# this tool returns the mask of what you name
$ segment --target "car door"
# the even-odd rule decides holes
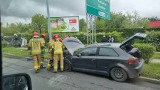
[[[89,48],[85,48],[80,51],[80,52],[73,56],[72,60],[72,64],[73,68],[84,69],[89,69],[96,70],[96,60],[95,60],[97,53],[97,48],[95,47],[91,47]]]
[[[118,62],[119,58],[119,56],[113,48],[107,47],[101,47],[99,48],[98,49],[98,55],[96,61],[97,65],[96,69],[99,71],[107,71],[109,67],[113,65]]]

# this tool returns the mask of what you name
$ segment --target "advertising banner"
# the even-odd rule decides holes
[[[77,16],[70,16],[66,17],[52,17],[50,18],[50,22],[51,32],[79,32],[79,17]]]

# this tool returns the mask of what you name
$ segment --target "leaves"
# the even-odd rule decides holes
[[[37,15],[32,16],[32,26],[34,30],[35,31],[39,31],[40,35],[42,32],[42,30],[47,30],[47,20],[44,16],[40,14],[35,14]]]
[[[138,48],[139,49],[140,49],[142,57],[145,61],[146,65],[147,64],[149,63],[151,58],[152,58],[153,55],[156,50],[155,47],[149,44],[139,43],[133,45]]]

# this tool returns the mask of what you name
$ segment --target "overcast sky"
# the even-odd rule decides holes
[[[1,0],[1,22],[4,23],[14,23],[16,22],[29,23],[31,22],[31,18],[34,14],[39,13],[44,15],[47,16],[46,1],[47,0]],[[134,11],[137,11],[140,16],[143,17],[156,17],[160,18],[160,0],[110,0],[110,4],[111,12],[115,12],[130,13]],[[49,0],[50,14],[51,17],[64,16],[80,16],[80,18],[85,18],[85,0]]]

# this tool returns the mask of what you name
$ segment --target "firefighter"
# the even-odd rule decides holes
[[[43,50],[43,45],[40,40],[39,37],[39,36],[37,32],[34,32],[33,34],[33,38],[29,40],[29,42],[28,47],[30,51],[31,49],[32,58],[34,62],[34,69],[36,73],[38,73],[40,69],[40,65],[41,53],[42,48]]]
[[[53,45],[54,49],[54,71],[56,74],[58,67],[58,61],[60,61],[60,70],[63,71],[64,67],[64,63],[63,50],[62,51],[63,46],[61,41],[59,40],[62,40],[57,33],[56,35],[55,33],[54,38],[55,41]]]
[[[50,69],[51,68],[53,67],[53,59],[54,53],[54,49],[53,45],[55,41],[54,36],[53,34],[53,36],[49,43],[48,44],[49,49],[48,47],[48,54],[49,52],[48,56],[49,57],[48,60],[49,58],[47,68],[48,72]]]
[[[54,72],[57,72],[58,66],[58,62],[60,58],[60,67],[61,71],[63,71],[64,65],[64,61],[63,57],[64,59],[63,55],[62,46],[62,41],[61,43],[62,40],[59,36],[58,34],[54,34],[53,37],[53,38],[49,43],[50,50],[50,54],[51,58],[49,59],[53,59],[49,61],[48,66],[48,70],[50,70],[50,68],[54,63]]]
[[[40,68],[46,68],[43,66],[44,60],[45,48],[45,42],[46,34],[44,34],[46,33],[42,34],[40,40],[44,47],[41,52],[41,57]]]

